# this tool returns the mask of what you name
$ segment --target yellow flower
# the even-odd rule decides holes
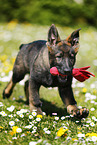
[[[2,125],[1,127],[0,125],[0,129],[3,129]]]
[[[76,138],[72,138],[73,141],[77,141],[77,139]]]
[[[39,114],[38,116],[37,114],[37,118],[42,118],[43,116]]]
[[[97,133],[95,133],[91,132],[93,133],[88,133],[85,135],[86,137],[89,136],[96,136],[97,138]]]
[[[8,29],[10,30],[14,30],[15,29],[18,22],[19,21],[15,19],[11,21],[8,23]]]
[[[12,129],[13,133],[16,134],[16,129],[17,131],[18,126],[13,126]]]
[[[96,94],[97,91],[95,90],[93,90],[93,94]]]
[[[62,127],[58,130],[57,135],[59,137],[60,137],[65,134],[68,130],[69,129],[65,129]]]
[[[84,93],[88,92],[87,91],[87,88],[83,88],[82,91]]]
[[[1,57],[0,55],[0,59],[2,62],[6,61],[7,57],[7,55],[2,55]]]
[[[81,130],[81,128],[79,127],[76,129]]]
[[[11,59],[12,64],[14,64],[16,58],[17,57]]]

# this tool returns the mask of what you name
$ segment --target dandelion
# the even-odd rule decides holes
[[[72,138],[73,141],[79,141],[75,138]]]
[[[18,129],[18,126],[13,126],[12,128],[13,134],[16,134],[16,130]]]
[[[87,91],[87,88],[83,88],[82,91],[84,93],[88,92]]]
[[[38,116],[37,114],[37,118],[42,118],[43,116],[39,114]]]
[[[62,137],[61,136],[65,134],[65,135],[68,135],[66,134],[65,133],[69,130],[67,129],[65,129],[62,127],[58,130],[57,135],[58,137]]]
[[[88,133],[85,135],[86,137],[89,136],[96,136],[97,138],[97,133],[95,133],[91,132],[93,133]]]
[[[21,128],[17,128],[16,131],[17,133],[21,133],[22,131],[22,129]]]
[[[2,125],[1,127],[0,125],[0,129],[3,129]]]
[[[35,116],[38,114],[34,111],[33,113],[32,111],[32,115]]]
[[[15,122],[14,121],[10,121],[9,124],[10,126],[14,126],[15,124]]]

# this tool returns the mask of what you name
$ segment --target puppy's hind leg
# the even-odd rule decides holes
[[[25,83],[24,88],[24,90],[26,98],[26,104],[29,104],[29,81],[28,79]]]
[[[5,88],[3,92],[3,99],[8,98],[10,97],[14,88],[16,84],[14,82],[13,84],[12,78]]]

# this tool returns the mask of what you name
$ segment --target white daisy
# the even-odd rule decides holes
[[[59,117],[55,117],[55,120],[59,120]]]
[[[36,118],[36,121],[39,121],[37,122],[41,121],[41,118]]]
[[[64,120],[65,118],[65,116],[63,116],[62,115],[61,120]]]
[[[85,134],[79,133],[77,136],[80,138],[85,137]]]
[[[15,124],[15,122],[14,121],[10,121],[9,124],[10,126],[14,126]]]
[[[37,114],[34,110],[32,113],[33,116],[36,116]]]
[[[2,102],[0,102],[0,107],[4,106]]]
[[[29,115],[29,119],[32,119],[34,117],[31,115]]]
[[[31,129],[32,127],[32,125],[28,125],[23,128]]]
[[[91,121],[90,126],[94,127],[92,126],[95,126],[94,122],[92,122]]]
[[[94,108],[89,109],[92,111],[93,111],[96,109]]]
[[[17,122],[20,120],[17,118],[14,120]]]
[[[17,133],[21,133],[22,131],[22,129],[21,128],[17,128],[16,131]]]
[[[22,109],[20,110],[21,114],[23,113],[27,113],[28,110],[26,109]]]
[[[12,118],[14,116],[11,114],[7,116],[11,117],[9,118]]]
[[[22,114],[18,115],[22,118],[25,116]]]
[[[0,114],[3,116],[7,116],[7,114],[3,111],[1,111]]]
[[[97,137],[96,136],[92,136],[91,139],[94,143],[95,142],[97,141]]]
[[[14,140],[18,138],[16,137],[11,138]]]
[[[15,108],[16,107],[12,105],[6,109],[9,111],[12,112]]]
[[[52,132],[48,130],[45,131],[46,134],[50,134]]]

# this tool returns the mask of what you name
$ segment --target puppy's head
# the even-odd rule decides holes
[[[75,31],[71,34],[64,40],[61,40],[57,30],[54,24],[52,24],[49,30],[48,35],[48,39],[47,44],[49,55],[50,63],[50,67],[57,67],[57,68],[59,72],[60,73],[64,75],[68,75],[67,76],[72,74],[72,70],[75,63],[76,57],[77,51],[78,53],[79,45],[79,30],[81,29],[79,29]]]

